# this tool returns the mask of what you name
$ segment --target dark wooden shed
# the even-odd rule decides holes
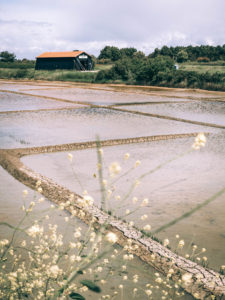
[[[90,55],[83,51],[71,51],[69,52],[46,52],[38,56],[36,59],[35,69],[38,70],[45,70],[66,69],[73,69],[83,71],[88,70],[92,70],[93,68],[93,64],[92,59]]]

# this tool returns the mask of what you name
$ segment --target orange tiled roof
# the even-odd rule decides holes
[[[47,52],[40,54],[42,55],[37,56],[37,58],[61,58],[66,57],[64,58],[69,57],[76,57],[83,53],[86,53],[83,51],[72,51],[68,52]]]

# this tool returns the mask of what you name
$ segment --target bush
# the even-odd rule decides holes
[[[101,58],[103,59],[97,59],[97,63],[100,64],[110,64],[111,63],[111,59]]]
[[[28,73],[28,70],[26,69],[20,69],[16,71],[15,78],[25,78]]]
[[[197,60],[197,62],[201,63],[204,62],[210,62],[210,59],[207,57],[198,57]]]
[[[22,69],[34,68],[35,64],[35,61],[20,61],[10,62],[6,62],[0,61],[0,68],[3,68]]]

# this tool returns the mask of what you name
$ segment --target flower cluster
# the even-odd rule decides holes
[[[205,133],[200,133],[196,136],[193,146],[192,144],[192,148],[196,150],[200,149],[200,148],[205,146],[206,142],[206,138],[204,134]]]

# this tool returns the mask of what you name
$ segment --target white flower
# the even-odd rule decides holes
[[[79,238],[81,235],[80,231],[76,231],[74,234],[75,239],[76,238]]]
[[[27,189],[23,190],[23,195],[25,198],[28,194],[28,191],[26,190]]]
[[[192,144],[192,148],[197,150],[198,149],[201,147],[204,147],[206,143],[206,138],[204,134],[205,133],[200,133],[196,136],[193,146]]]
[[[151,230],[151,226],[148,224],[146,225],[142,228],[146,231],[150,231]]]
[[[107,180],[103,179],[102,182],[103,186],[106,186],[107,184]]]
[[[155,279],[155,282],[160,283],[162,283],[163,280],[159,277]]]
[[[57,277],[61,272],[61,271],[57,265],[54,265],[50,267],[49,271],[49,275],[52,277]]]
[[[113,162],[109,167],[109,171],[111,176],[114,176],[120,173],[121,169],[121,168],[118,162]]]
[[[164,239],[163,244],[165,247],[169,245],[169,240],[168,239]]]
[[[6,239],[2,239],[4,240],[0,240],[0,246],[5,246],[10,243],[9,242],[7,239]]]
[[[27,234],[28,232],[28,235],[32,237],[36,237],[38,235],[43,233],[43,227],[41,227],[37,224],[34,225],[28,229]]]
[[[148,289],[149,290],[145,290],[145,292],[149,297],[152,293],[152,291]]]
[[[133,200],[134,205],[135,204],[138,202],[138,198],[137,197],[133,197],[132,202]]]
[[[146,198],[142,201],[141,206],[146,206],[148,204],[149,200]]]
[[[87,195],[83,196],[84,201],[85,199],[85,204],[88,206],[92,206],[94,202],[94,200],[90,195]]]
[[[141,164],[140,160],[137,160],[135,163],[135,167],[134,165],[135,168],[139,166]]]
[[[124,158],[125,160],[129,159],[130,155],[131,154],[127,153],[124,155]]]
[[[180,240],[178,244],[178,248],[181,248],[182,249],[185,243],[184,240]]]
[[[44,202],[44,198],[42,197],[40,198],[39,198],[38,202],[40,203]]]
[[[141,216],[141,220],[143,220],[143,221],[147,219],[148,217],[146,214]]]
[[[100,155],[103,155],[103,149],[99,148],[98,151]]]
[[[42,193],[43,190],[42,187],[38,187],[37,190],[38,193]]]
[[[112,232],[108,232],[106,236],[106,240],[111,243],[116,243],[118,239],[116,235],[117,234],[115,234]]]
[[[192,279],[192,274],[188,273],[186,273],[182,276],[182,280],[186,283],[190,283]]]
[[[41,180],[38,180],[36,183],[36,187],[40,186],[41,184]]]
[[[73,156],[71,153],[68,153],[67,157],[70,162],[72,162]]]

